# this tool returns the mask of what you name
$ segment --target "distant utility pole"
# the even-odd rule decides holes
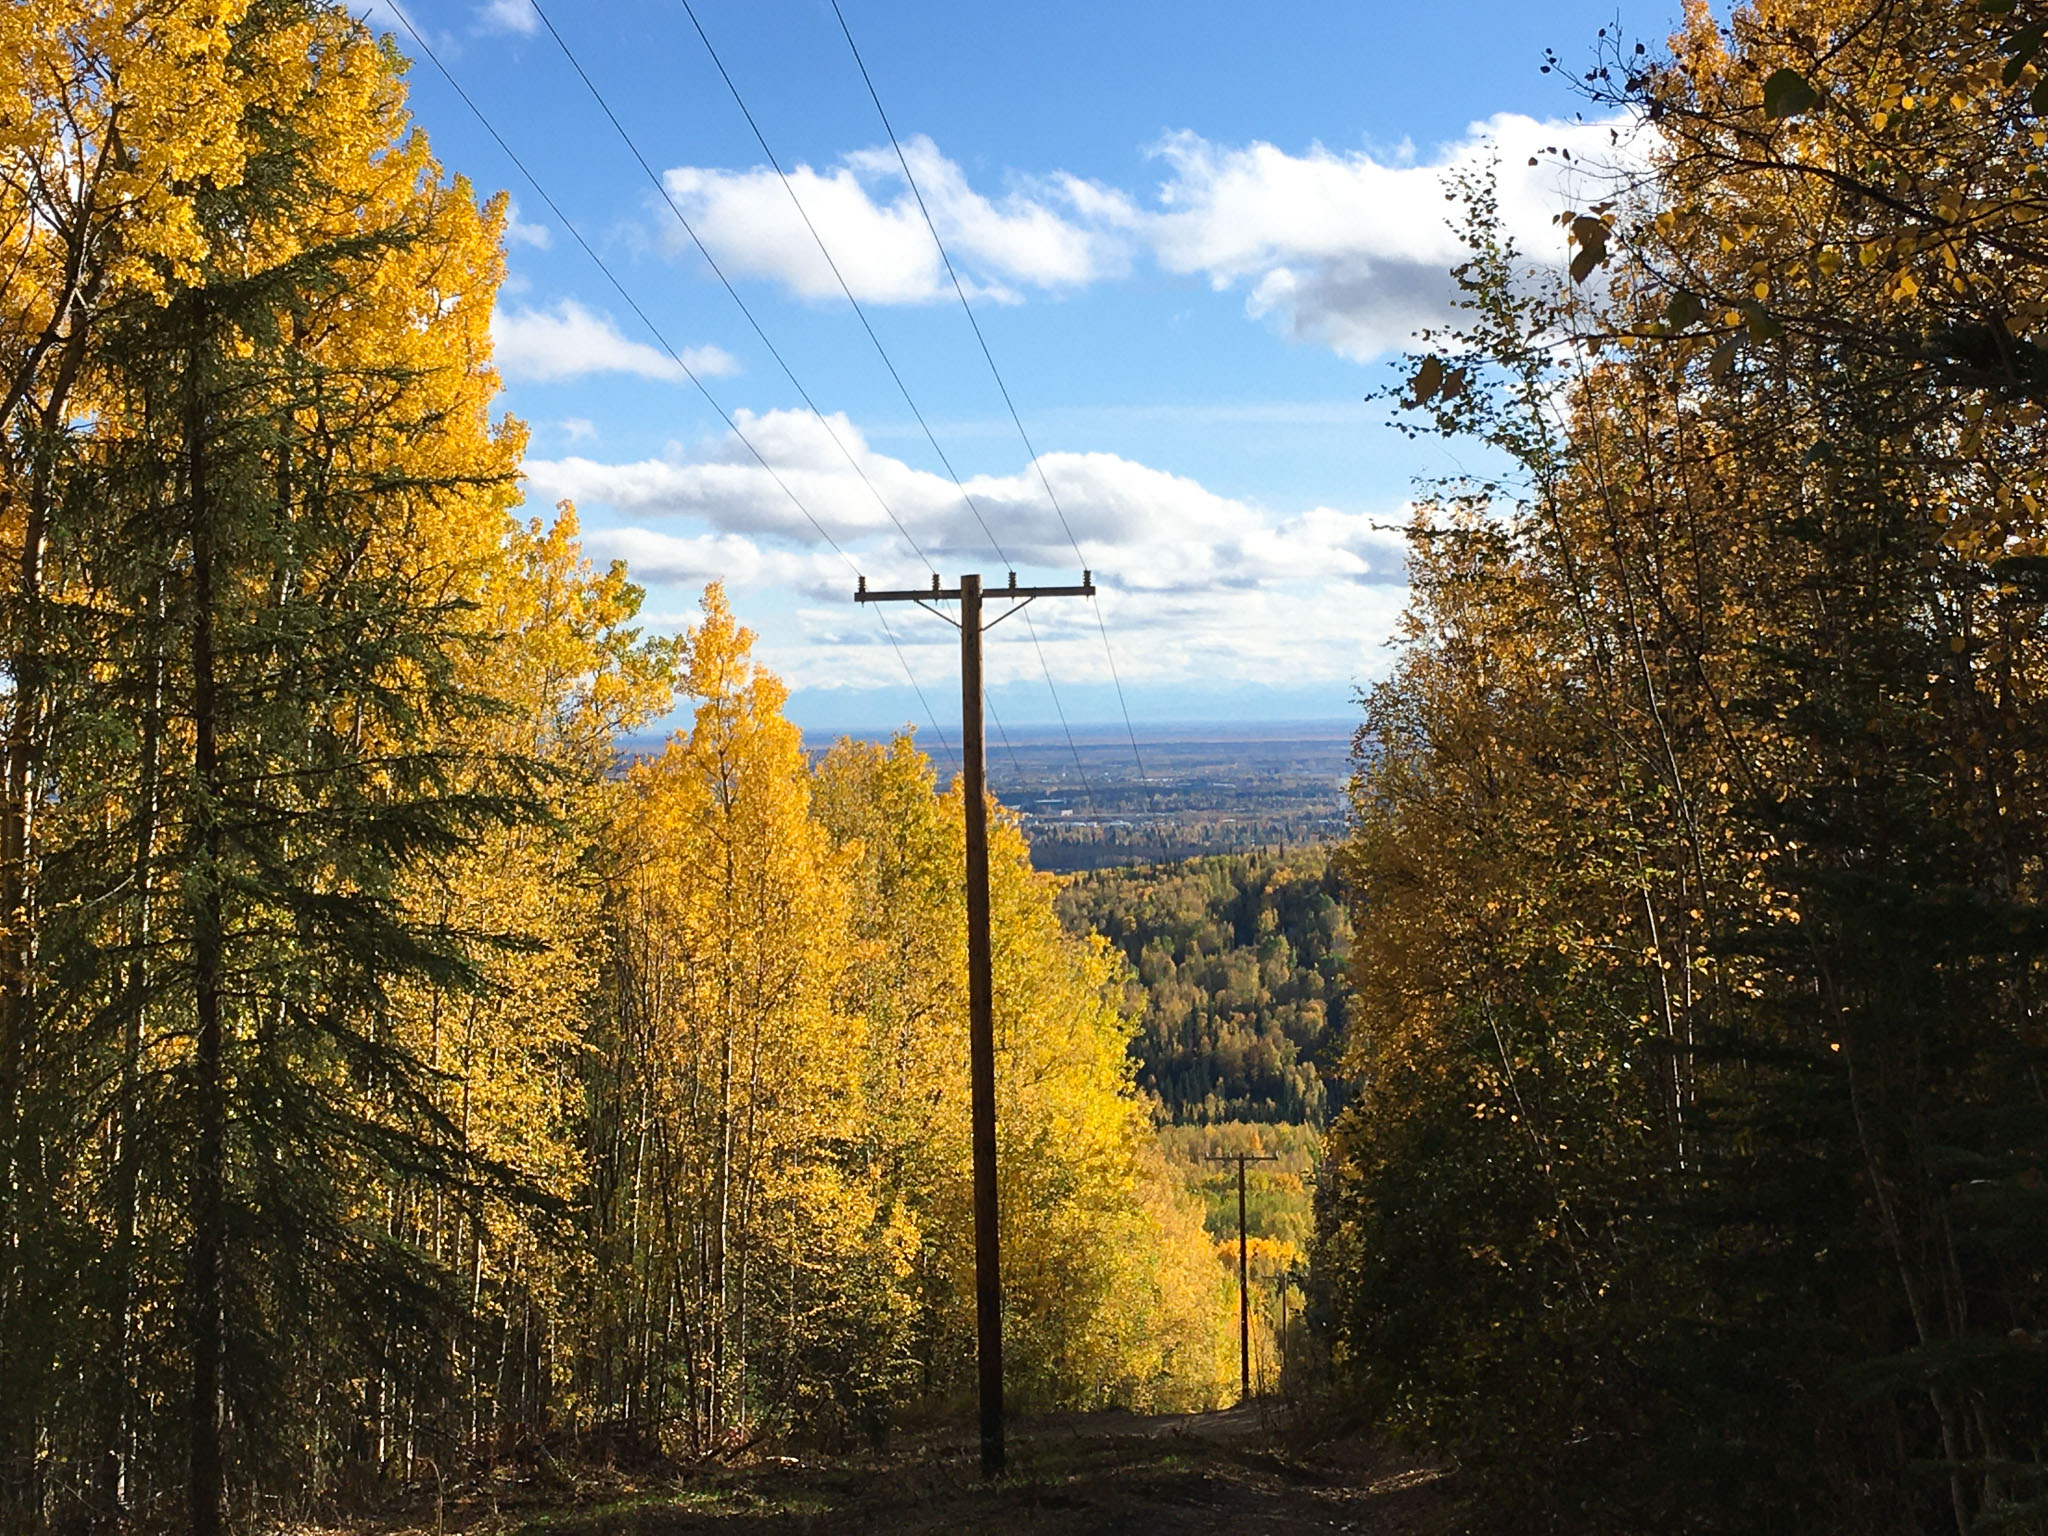
[[[1084,570],[1079,586],[1019,587],[1012,571],[1007,585],[988,594],[1013,604],[984,625],[982,617],[984,592],[979,574],[962,575],[958,588],[943,590],[935,573],[929,590],[870,591],[863,576],[854,597],[857,602],[914,602],[957,626],[961,636],[962,718],[970,1021],[971,1096],[979,1398],[982,1471],[986,1477],[1000,1475],[1005,1463],[996,1156],[995,1083],[987,831],[986,760],[983,715],[982,637],[984,632],[1039,597],[1094,597],[1092,574]],[[931,605],[947,599],[961,603],[958,621]]]
[[[1252,1390],[1249,1333],[1246,1165],[1248,1161],[1278,1161],[1277,1154],[1226,1153],[1211,1156],[1206,1160],[1218,1162],[1235,1162],[1237,1166],[1238,1218],[1239,1234],[1240,1294],[1241,1396],[1249,1400]]]

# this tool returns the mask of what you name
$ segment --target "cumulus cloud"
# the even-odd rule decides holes
[[[1465,254],[1447,218],[1446,175],[1497,161],[1501,216],[1519,244],[1539,260],[1562,257],[1563,237],[1554,216],[1593,188],[1604,188],[1634,160],[1621,122],[1545,122],[1517,114],[1496,114],[1425,162],[1361,151],[1337,153],[1316,145],[1297,156],[1265,143],[1221,147],[1190,133],[1171,135],[1155,148],[1172,173],[1156,192],[1160,211],[1145,224],[1157,261],[1169,271],[1202,274],[1219,290],[1244,285],[1248,314],[1269,320],[1292,339],[1324,345],[1360,361],[1403,345],[1414,331],[1444,317],[1454,290],[1448,272]]]
[[[815,599],[843,595],[849,585],[845,565],[835,556],[773,548],[735,534],[681,535],[634,526],[597,532],[586,537],[586,543],[605,558],[626,559],[636,582],[697,589],[716,579],[737,591],[754,591],[770,587],[801,592]]]
[[[950,280],[892,149],[854,152],[826,171],[799,164],[791,173],[788,191],[771,166],[735,171],[680,166],[665,173],[665,186],[721,265],[738,273],[772,279],[806,299],[836,297],[840,287],[804,220],[807,215],[853,294],[866,303],[921,303],[951,297]],[[1121,194],[1064,175],[1024,185],[994,200],[972,189],[961,169],[922,135],[906,140],[903,150],[941,237],[975,291],[1003,300],[1016,300],[1019,286],[1048,290],[1075,287],[1124,272],[1130,250],[1120,231],[1138,215]]]
[[[1172,273],[1200,275],[1218,290],[1242,289],[1246,311],[1293,339],[1363,360],[1402,346],[1417,329],[1443,320],[1455,290],[1448,271],[1464,254],[1446,216],[1445,175],[1498,159],[1501,215],[1524,248],[1543,260],[1563,254],[1556,213],[1636,160],[1620,122],[1559,122],[1499,113],[1427,157],[1310,147],[1297,155],[1267,143],[1220,145],[1188,131],[1169,135],[1152,149],[1169,173],[1147,199],[1063,173],[1020,182],[996,200],[974,190],[961,168],[924,137],[908,141],[905,152],[943,238],[973,290],[1013,301],[1028,289],[1067,290],[1126,274],[1141,257]],[[867,303],[923,303],[950,297],[950,284],[892,150],[857,151],[826,171],[800,165],[790,176],[795,192],[854,294]],[[770,279],[805,299],[836,297],[838,282],[771,167],[734,171],[681,166],[666,173],[665,184],[722,265],[735,272]]]
[[[1250,678],[1349,679],[1371,667],[1405,597],[1404,548],[1386,516],[1317,506],[1284,515],[1117,454],[1050,453],[1012,473],[975,476],[964,487],[1015,566],[1055,574],[1085,563],[1096,571],[1102,609],[1129,679]],[[722,578],[735,590],[796,591],[813,605],[800,613],[805,645],[778,652],[777,664],[806,686],[848,682],[872,663],[884,683],[894,652],[849,663],[836,652],[882,641],[878,628],[849,602],[853,571],[738,440],[726,436],[667,458],[610,464],[583,457],[528,460],[524,469],[535,500],[572,499],[610,514],[587,535],[594,551],[626,559],[643,582],[685,588]],[[833,417],[832,430],[866,475],[865,484],[817,419],[794,411],[736,418],[782,481],[858,568],[877,582],[922,582],[928,574],[889,519],[891,511],[942,570],[1003,570],[953,483],[872,448],[845,417]],[[1032,610],[1049,660],[1062,679],[1108,680],[1094,615],[1074,604]],[[1082,543],[1078,563],[1038,480],[1041,468]]]
[[[681,381],[684,372],[666,352],[623,336],[608,315],[593,312],[573,300],[562,300],[552,310],[502,309],[493,317],[492,332],[496,362],[507,377],[538,382],[558,381],[599,373],[625,373],[665,381]],[[700,376],[737,373],[738,363],[720,348],[708,346],[683,350],[683,361]]]
[[[1099,605],[1114,648],[1117,679],[1125,686],[1249,683],[1293,688],[1355,684],[1384,671],[1387,640],[1407,599],[1404,589],[1393,586],[1315,588],[1291,585],[1161,599],[1101,586],[1096,605],[1072,602],[1034,604],[1037,644],[1014,622],[990,633],[984,665],[989,686],[1043,689],[1047,669],[1061,688],[1111,685],[1111,671],[1091,607]],[[794,630],[764,625],[763,658],[784,678],[802,689],[859,689],[903,685],[905,657],[946,721],[957,686],[957,635],[920,614],[891,614],[894,645],[872,609],[855,605],[843,583],[796,612]],[[658,619],[679,626],[695,620],[684,600]]]
[[[1403,581],[1399,540],[1374,528],[1369,518],[1322,509],[1278,521],[1249,503],[1212,492],[1195,481],[1111,453],[1051,453],[1009,475],[973,475],[963,485],[874,450],[843,414],[830,417],[831,431],[806,412],[736,413],[736,422],[776,471],[772,477],[736,438],[724,437],[687,456],[609,464],[582,457],[526,461],[525,472],[536,496],[602,504],[628,519],[692,519],[724,534],[775,538],[815,547],[830,539],[916,568],[897,523],[935,560],[991,562],[995,556],[982,522],[1015,565],[1062,570],[1076,563],[1074,549],[1039,480],[1041,470],[1080,540],[1081,564],[1119,568],[1118,586],[1159,592],[1243,588],[1269,581],[1314,578],[1371,583]]]

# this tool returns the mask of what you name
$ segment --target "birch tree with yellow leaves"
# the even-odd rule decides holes
[[[442,1485],[477,1452],[544,1418],[564,1349],[556,1324],[590,1293],[589,1263],[564,1232],[586,1189],[586,1086],[592,1030],[609,977],[606,916],[610,840],[621,791],[613,778],[619,737],[668,712],[673,700],[674,642],[647,638],[633,623],[642,596],[618,561],[601,572],[582,556],[576,510],[565,502],[551,524],[535,519],[511,531],[483,592],[479,616],[493,643],[465,664],[470,687],[491,693],[503,711],[477,726],[497,753],[535,758],[546,819],[488,831],[467,851],[436,860],[409,881],[407,905],[442,931],[472,936],[465,950],[481,984],[459,991],[422,981],[406,989],[394,1016],[398,1035],[434,1076],[438,1105],[471,1155],[514,1177],[509,1189],[478,1181],[454,1190],[435,1178],[400,1179],[388,1190],[388,1231],[454,1273],[461,1293],[438,1372],[393,1372],[377,1388],[416,1429],[394,1459],[401,1467],[428,1468]]]
[[[594,1384],[604,1406],[660,1436],[672,1426],[702,1451],[755,1427],[773,1404],[786,1412],[848,1406],[889,1387],[887,1324],[894,1252],[884,1219],[840,1152],[861,1121],[860,1021],[834,1008],[834,982],[845,951],[846,891],[837,856],[809,811],[810,775],[797,729],[780,714],[785,688],[751,659],[752,633],[738,626],[716,585],[705,594],[703,621],[686,636],[679,688],[695,711],[691,729],[633,770],[616,838],[618,991],[602,1148],[609,1195],[599,1213],[637,1284],[620,1297]]]
[[[998,814],[990,837],[991,921],[996,998],[999,1206],[1004,1246],[1006,1364],[1017,1403],[1041,1408],[1117,1405],[1158,1410],[1215,1405],[1232,1390],[1228,1276],[1212,1256],[1197,1205],[1163,1165],[1132,1087],[1128,1045],[1135,1022],[1122,1012],[1122,980],[1100,940],[1083,944],[1060,931],[1051,878],[1034,873],[1018,827]],[[905,735],[886,745],[841,741],[818,766],[819,817],[855,860],[854,941],[845,981],[846,1006],[867,1019],[869,1111],[864,1156],[885,1200],[901,1210],[915,1236],[911,1352],[924,1394],[959,1397],[972,1386],[973,1260],[967,1106],[964,895],[958,881],[964,834],[958,787],[940,793],[931,763]]]
[[[974,1340],[961,809],[911,741],[837,743],[812,769],[774,679],[714,585],[683,644],[677,682],[693,724],[626,774],[608,852],[611,998],[591,1040],[603,1060],[590,1082],[589,1295],[564,1408],[644,1452],[679,1446],[706,1455],[782,1428],[829,1441],[882,1436],[905,1405],[959,1410],[971,1393]],[[1145,1112],[1132,1089],[1121,981],[1103,946],[1070,939],[1014,825],[1004,824],[992,852],[1006,1309],[1013,1352],[1009,1390],[1019,1407],[1207,1406],[1231,1391],[1228,1285],[1191,1199],[1150,1146]]]

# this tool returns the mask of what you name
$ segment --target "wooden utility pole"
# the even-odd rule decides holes
[[[1208,1161],[1237,1163],[1237,1177],[1240,1278],[1241,1398],[1250,1399],[1252,1390],[1249,1333],[1246,1165],[1248,1161],[1277,1161],[1277,1154],[1229,1153],[1209,1156]]]
[[[984,592],[979,574],[962,575],[958,588],[943,589],[935,573],[929,590],[870,591],[863,576],[854,595],[857,602],[914,602],[957,626],[961,636],[963,797],[964,801],[970,1021],[971,1113],[975,1241],[979,1407],[982,1469],[985,1476],[999,1476],[1005,1465],[1000,1269],[996,1159],[995,1065],[987,839],[986,759],[983,717],[982,635],[1037,597],[1093,597],[1092,573],[1084,571],[1079,586],[1019,587],[1012,571],[1005,586],[987,594],[1013,604],[989,622],[982,621]],[[958,621],[932,605],[949,599],[961,603]]]

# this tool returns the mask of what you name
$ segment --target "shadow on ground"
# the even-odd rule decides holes
[[[1011,1435],[1009,1474],[991,1484],[979,1478],[976,1448],[956,1438],[927,1437],[888,1452],[830,1462],[771,1457],[748,1467],[704,1473],[607,1503],[505,1515],[479,1524],[549,1536],[792,1536],[838,1532],[915,1536],[968,1532],[1004,1536],[1092,1536],[1096,1533],[1230,1533],[1234,1536],[1347,1530],[1379,1536],[1438,1536],[1449,1528],[1444,1487],[1435,1472],[1377,1454],[1356,1440],[1303,1448],[1253,1405],[1214,1414],[1145,1417],[1111,1412],[1033,1420]]]

